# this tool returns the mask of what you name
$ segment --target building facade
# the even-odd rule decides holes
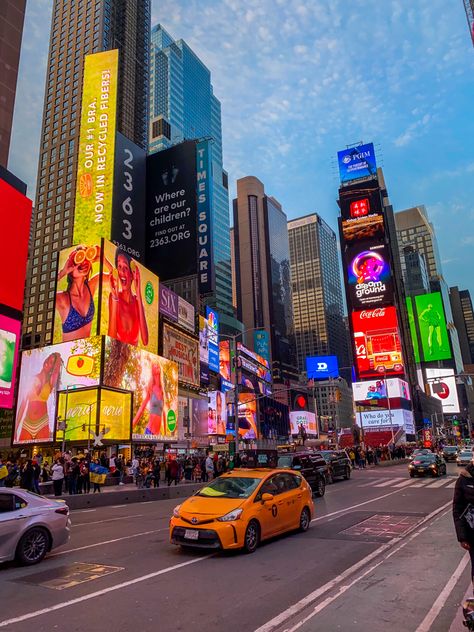
[[[150,0],[55,0],[53,7],[42,126],[35,209],[32,232],[33,236],[26,290],[23,348],[35,347],[51,343],[57,258],[57,251],[72,244],[78,151],[84,59],[85,55],[115,48],[119,48],[119,76],[117,110],[117,130],[145,150],[147,146],[149,41],[150,23]]]
[[[347,334],[344,319],[344,308],[339,261],[339,252],[336,234],[319,215],[315,213],[288,222],[294,327],[295,346],[298,364],[298,368],[301,373],[306,370],[306,357],[321,355],[337,355],[340,366],[350,374],[350,359]]]
[[[407,295],[413,295],[430,292],[430,287],[427,267],[423,254],[418,251],[412,246],[408,245],[403,247],[402,258],[403,262],[402,267],[405,271],[405,288]]]
[[[228,176],[223,167],[221,111],[221,104],[214,94],[209,70],[182,39],[174,40],[159,23],[151,31],[149,133],[149,153],[155,153],[187,140],[210,138],[212,174],[211,207],[212,224],[211,235],[215,273],[215,291],[212,296],[205,297],[203,302],[217,309],[223,318],[222,324],[235,324],[232,292]],[[172,288],[190,300],[198,302],[197,283],[193,278],[171,281]]]
[[[1,41],[0,50],[0,166],[7,168],[13,116],[21,45],[26,4],[26,0],[3,0],[0,4],[0,37]]]
[[[458,333],[463,363],[465,367],[474,364],[474,310],[469,290],[461,290],[457,287],[450,287],[450,298],[455,327]]]
[[[320,425],[320,432],[325,433],[343,428],[351,427],[354,422],[354,413],[352,389],[343,378],[338,378],[329,380],[315,381],[313,388],[310,388],[316,403],[316,407]]]
[[[243,323],[245,330],[264,329],[270,332],[271,352],[274,380],[279,381],[297,378],[296,363],[293,344],[294,337],[289,248],[287,218],[276,198],[265,195],[264,184],[253,175],[237,180],[237,197],[234,202],[235,273],[237,289],[238,318]]]

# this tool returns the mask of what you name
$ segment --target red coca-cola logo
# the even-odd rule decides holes
[[[362,321],[364,319],[379,318],[383,318],[385,315],[385,308],[375,308],[377,309],[369,310],[365,310],[360,312],[359,317]]]

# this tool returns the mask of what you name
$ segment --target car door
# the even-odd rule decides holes
[[[278,510],[278,498],[280,491],[277,479],[277,473],[265,480],[262,484],[255,498],[256,509],[255,510],[255,515],[260,524],[262,538],[267,538],[279,533],[279,522],[280,518]],[[272,501],[262,502],[262,497],[264,493],[272,494],[274,497]]]
[[[26,502],[22,499],[14,494],[0,491],[0,561],[8,560],[13,558],[19,537],[23,529],[23,524],[27,519],[23,508],[26,506]]]
[[[306,455],[300,456],[301,466],[301,472],[313,490],[317,488],[317,475],[314,466],[310,457]]]
[[[285,473],[276,474],[275,483],[278,488],[278,493],[275,497],[278,514],[278,534],[294,528],[299,522],[299,517],[300,513],[298,509],[302,495],[302,491],[296,484],[296,478],[302,479],[289,472]]]

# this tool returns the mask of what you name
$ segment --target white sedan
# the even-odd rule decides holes
[[[34,494],[22,489],[1,487],[0,492],[0,562],[15,560],[24,565],[31,565],[40,562],[49,551],[64,544],[68,541],[70,534],[69,508],[63,501],[53,500]]]

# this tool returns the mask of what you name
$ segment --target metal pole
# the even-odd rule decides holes
[[[90,443],[91,425],[91,418],[92,404],[89,404],[89,416],[88,435],[88,452],[90,455]]]
[[[386,372],[384,370],[384,383],[386,392],[387,400],[388,411],[389,415],[391,431],[392,439],[392,444],[395,448],[395,443],[393,425],[391,407],[386,376]]]
[[[64,425],[63,435],[62,446],[62,453],[63,455],[65,451],[66,441],[67,418],[68,408],[68,387],[66,384],[66,399],[65,404]]]
[[[239,402],[238,383],[238,377],[237,370],[238,366],[237,357],[237,344],[236,337],[235,334],[232,338],[233,357],[234,369],[234,414],[235,436],[235,442],[234,463],[235,466],[236,459],[239,452],[239,425],[238,406]],[[231,366],[232,368],[232,361]]]

